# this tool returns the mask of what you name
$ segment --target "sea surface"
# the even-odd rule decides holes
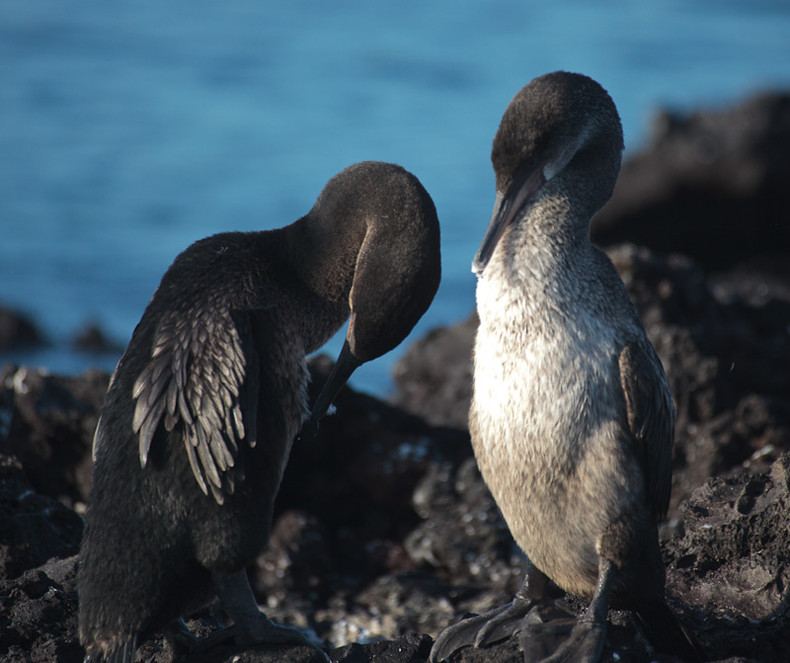
[[[651,116],[662,106],[682,110],[730,104],[758,90],[790,86],[790,2],[761,0],[701,0],[566,2],[424,0],[420,2],[210,0],[108,2],[97,0],[0,0],[0,303],[29,313],[51,341],[45,350],[0,357],[46,367],[55,372],[78,373],[91,366],[112,369],[119,354],[93,355],[73,351],[69,340],[88,322],[95,322],[123,347],[166,268],[177,254],[198,238],[222,231],[264,229],[285,225],[307,213],[327,179],[347,165],[368,159],[398,162],[418,176],[432,195],[442,224],[443,281],[433,305],[404,346],[358,371],[351,383],[378,396],[391,392],[391,366],[408,344],[431,328],[463,320],[474,308],[474,281],[469,265],[490,216],[495,190],[489,159],[490,143],[508,101],[532,77],[558,68],[588,73],[608,89],[620,109],[628,153],[648,141]],[[325,349],[335,355],[342,341],[342,331]]]

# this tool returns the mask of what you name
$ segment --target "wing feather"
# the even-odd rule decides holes
[[[651,345],[645,339],[628,344],[622,351],[619,358],[620,377],[625,399],[629,429],[636,443],[646,482],[648,500],[656,519],[664,518],[668,509],[671,486],[672,458],[675,412],[670,389],[660,361]]]
[[[135,407],[132,426],[137,434],[141,466],[146,467],[150,450],[160,426],[169,432],[183,429],[184,445],[191,470],[200,489],[221,504],[243,477],[239,454],[242,442],[254,447],[257,388],[257,375],[247,376],[247,367],[256,361],[251,322],[248,316],[224,310],[185,315],[183,311],[165,316],[157,328],[149,362],[140,373],[132,388]]]
[[[139,427],[139,454],[141,466],[145,467],[153,438],[158,427],[161,416],[165,406],[164,400],[160,400],[154,403],[151,408],[147,410],[147,414],[144,420]]]
[[[210,435],[203,426],[197,426],[195,430],[196,431],[195,442],[198,454],[204,473],[211,484],[217,487],[222,487],[222,481],[217,467],[209,447],[210,443]]]
[[[204,479],[202,470],[200,466],[194,446],[189,438],[186,434],[184,437],[184,443],[191,468],[200,488],[204,494],[208,495],[208,488]]]
[[[235,429],[235,436],[239,439],[245,439],[245,429],[241,410],[238,404],[235,404],[232,411],[233,415],[233,425]],[[234,434],[229,423],[228,425],[228,432],[230,440],[234,438]],[[255,439],[247,440],[251,447],[255,447]]]

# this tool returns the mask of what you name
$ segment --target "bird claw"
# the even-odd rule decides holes
[[[605,641],[606,625],[593,622],[583,617],[576,619],[559,619],[543,624],[535,624],[519,633],[519,641],[524,663],[598,663]]]
[[[204,637],[189,636],[187,628],[170,631],[172,644],[178,643],[179,647],[176,653],[177,660],[190,661],[216,660],[219,655],[215,648],[224,647],[234,651],[241,651],[270,645],[277,646],[296,646],[309,647],[318,652],[323,663],[331,663],[328,655],[314,642],[297,629],[274,623],[262,613],[260,627],[250,632],[240,630],[237,625],[224,626]]]
[[[319,652],[322,658],[327,663],[331,662],[328,656],[318,644],[312,641],[299,630],[295,628],[274,623],[261,612],[262,626],[253,633],[237,636],[237,643],[241,646],[253,646],[267,644],[307,646]]]
[[[519,630],[523,621],[527,618],[534,606],[533,602],[517,596],[513,601],[505,605],[494,609],[482,615],[474,615],[448,627],[438,636],[431,650],[428,663],[436,663],[447,659],[456,651],[466,646],[483,647],[506,639]]]

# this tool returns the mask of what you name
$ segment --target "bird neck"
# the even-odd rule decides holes
[[[540,334],[542,330],[551,330],[559,324],[572,324],[579,307],[593,293],[587,289],[594,288],[595,250],[585,231],[550,223],[544,209],[540,215],[536,209],[506,231],[508,235],[503,237],[495,255],[478,280],[476,292],[477,308],[482,327],[493,331],[494,337],[503,343],[505,336],[513,332],[512,338],[524,340],[523,334]]]
[[[357,256],[365,234],[352,229],[330,229],[307,216],[273,233],[278,233],[278,259],[287,265],[288,270],[293,276],[289,287],[292,292],[291,308],[295,311],[300,308],[304,314],[297,316],[302,327],[301,334],[309,352],[316,350],[328,340],[345,322],[350,313],[349,298],[352,288]]]
[[[589,213],[582,209],[558,187],[549,182],[540,194],[525,208],[520,219],[509,228],[501,241],[502,249],[498,258],[500,268],[514,276],[521,275],[529,280],[554,278],[558,272],[574,270],[574,266],[592,247],[589,238]]]
[[[318,298],[330,304],[348,306],[348,299],[352,286],[357,258],[365,233],[365,229],[329,227],[306,216],[287,228],[286,250],[289,262],[305,287]]]

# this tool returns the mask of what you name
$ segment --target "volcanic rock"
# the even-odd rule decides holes
[[[78,553],[82,532],[82,520],[74,511],[55,500],[34,490],[24,473],[22,466],[16,458],[0,455],[0,580],[16,577],[27,571],[43,564],[53,557],[68,557]]]
[[[92,370],[81,377],[55,376],[40,368],[34,369],[9,364],[0,368],[0,454],[17,456],[22,465],[26,475],[37,492],[61,499],[66,503],[83,503],[87,501],[90,482],[92,440],[100,409],[109,381],[109,376],[104,372]]]
[[[654,121],[651,141],[647,147],[624,162],[612,199],[594,219],[591,232],[594,242],[610,245],[626,241],[649,247],[662,253],[682,253],[691,256],[707,270],[725,270],[742,261],[753,261],[756,256],[786,254],[790,245],[790,190],[787,186],[790,176],[790,93],[771,92],[753,96],[739,105],[722,109],[702,110],[686,114],[662,111]]]

